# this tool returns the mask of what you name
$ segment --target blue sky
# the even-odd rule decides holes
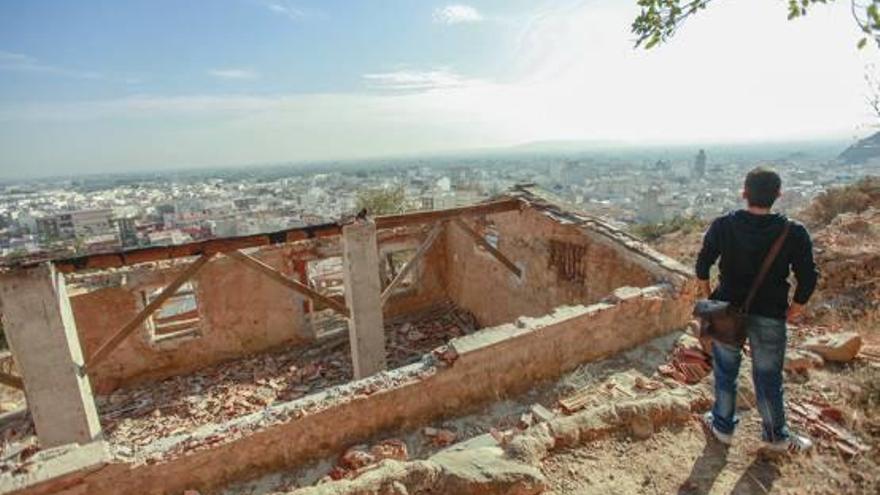
[[[864,72],[875,70],[876,49],[855,50],[858,35],[845,5],[817,6],[807,19],[787,23],[783,2],[748,0],[719,3],[687,24],[672,43],[650,52],[633,50],[628,29],[636,10],[634,0],[489,0],[458,3],[424,0],[234,0],[190,1],[5,0],[0,3],[0,177],[367,157],[513,145],[536,140],[611,140],[641,142],[737,141],[852,136],[864,132],[871,121],[865,102]]]
[[[512,33],[499,18],[516,15],[530,2],[503,0],[479,2],[481,9],[492,12],[498,22],[480,22],[480,29],[464,27],[475,22],[461,21],[457,30],[435,18],[436,3],[407,0],[340,1],[230,0],[193,1],[157,0],[96,1],[92,0],[44,1],[5,0],[0,6],[0,47],[4,52],[28,56],[37,64],[66,71],[52,74],[23,71],[5,73],[0,88],[4,101],[120,97],[140,91],[167,94],[192,93],[224,94],[228,93],[329,92],[358,90],[365,87],[361,75],[411,65],[454,66],[461,71],[471,73],[487,72],[504,62],[498,57]],[[225,70],[228,77],[210,74]],[[242,70],[238,79],[231,70]]]

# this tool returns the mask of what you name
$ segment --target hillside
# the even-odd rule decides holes
[[[860,140],[846,149],[839,155],[839,159],[845,163],[852,164],[864,163],[872,159],[880,157],[880,132],[879,132]]]
[[[804,321],[790,327],[787,361],[796,362],[802,354],[804,342],[810,338],[832,338],[845,332],[857,332],[863,343],[861,356],[847,363],[831,363],[801,372],[786,371],[786,395],[789,403],[817,403],[841,416],[840,424],[871,446],[871,452],[850,456],[821,436],[817,450],[810,458],[787,463],[754,461],[750,468],[755,476],[744,493],[876,493],[880,480],[876,476],[879,459],[877,449],[880,443],[880,369],[875,354],[880,347],[880,195],[876,195],[877,178],[867,178],[850,186],[834,189],[816,198],[810,206],[795,216],[811,226],[817,263],[821,274],[818,288],[808,306]],[[692,266],[700,248],[704,227],[677,230],[665,234],[650,242],[657,249]],[[693,442],[692,452],[700,445],[699,435],[676,435],[668,444],[685,445]],[[693,486],[696,494],[712,485],[713,478],[704,474]],[[735,469],[719,467],[721,474],[718,479],[735,477]],[[808,429],[813,434],[814,423],[808,422],[794,426]],[[751,457],[740,453],[745,463]],[[748,421],[753,425],[756,420],[753,414]]]

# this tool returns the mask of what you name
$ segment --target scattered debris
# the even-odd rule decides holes
[[[831,312],[848,320],[861,318],[880,309],[880,228],[880,209],[871,208],[860,213],[847,213],[838,215],[829,225],[817,232],[813,239],[816,249],[816,260],[822,270],[817,293],[813,299],[820,302],[817,306],[818,313]]]
[[[456,441],[457,437],[456,433],[446,429],[441,429],[430,427],[423,428],[423,434],[430,439],[432,444],[437,447],[444,447],[452,444]]]
[[[357,445],[350,448],[341,455],[337,463],[322,482],[344,479],[353,479],[385,459],[390,459],[400,461],[405,461],[409,459],[408,451],[405,443],[398,439],[385,439],[370,447],[366,445]]]
[[[630,429],[634,438],[645,440],[654,434],[654,425],[652,420],[649,416],[643,415],[634,415],[630,422]]]
[[[792,373],[803,373],[813,368],[821,368],[824,364],[824,359],[819,355],[811,351],[800,349],[790,349],[786,351],[784,366],[785,370]]]
[[[844,332],[842,333],[834,334],[810,338],[804,342],[803,347],[818,354],[827,361],[848,362],[853,360],[861,348],[862,344],[862,340],[859,334],[854,332]]]
[[[347,336],[344,332],[335,336],[331,335],[313,345],[285,350],[277,353],[265,353],[207,368],[189,375],[173,377],[160,382],[117,391],[98,400],[104,431],[114,445],[138,448],[151,444],[159,438],[185,433],[207,424],[220,423],[261,410],[277,402],[290,401],[351,380],[352,372]],[[475,331],[478,327],[474,316],[447,301],[424,311],[391,319],[386,324],[390,368],[397,368],[419,360],[423,354],[444,346],[450,339]],[[381,389],[379,382],[368,382],[357,392],[368,395]]]
[[[535,404],[531,406],[530,411],[533,417],[539,422],[548,422],[552,420],[556,417],[556,414],[540,404]]]
[[[699,343],[696,339],[690,338],[686,344],[677,346],[673,353],[671,360],[667,363],[658,367],[659,373],[663,375],[685,384],[694,384],[699,382],[712,372],[711,358],[707,353],[703,351]]]
[[[638,390],[648,391],[652,391],[657,390],[663,387],[664,385],[657,381],[643,378],[642,376],[637,376],[634,381],[634,388]]]
[[[393,319],[386,322],[387,345],[390,359],[397,366],[405,365],[419,360],[425,351],[440,348],[453,338],[469,334],[480,328],[474,315],[458,307],[452,302],[447,300],[422,312]],[[445,362],[454,356],[442,356],[443,350],[438,358]]]
[[[515,434],[513,430],[500,430],[496,428],[491,428],[489,433],[496,442],[500,445],[505,445],[512,439]]]
[[[793,422],[805,428],[812,435],[833,440],[837,450],[848,456],[855,456],[869,451],[872,449],[840,424],[843,418],[841,411],[826,404],[816,404],[797,401],[789,401],[788,408],[791,412]]]
[[[880,346],[864,346],[857,357],[865,360],[875,365],[880,365]]]

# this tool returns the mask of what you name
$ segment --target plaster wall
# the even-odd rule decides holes
[[[574,223],[561,223],[533,207],[521,210],[490,215],[469,224],[481,233],[497,233],[498,243],[497,248],[523,271],[523,278],[518,278],[484,249],[476,245],[468,235],[453,225],[447,226],[447,269],[448,291],[452,299],[461,307],[471,311],[485,327],[512,321],[515,317],[544,315],[563,304],[589,304],[597,302],[621,286],[646,287],[660,280],[643,265],[632,258],[636,255]]]
[[[197,449],[187,449],[178,457],[166,462],[139,464],[112,461],[100,470],[75,473],[13,492],[30,495],[56,493],[63,489],[94,495],[131,492],[151,495],[180,493],[189,488],[212,494],[225,485],[281,469],[289,469],[308,461],[335,453],[390,428],[415,427],[441,417],[463,414],[504,396],[524,391],[539,381],[554,378],[580,364],[615,354],[684,325],[689,318],[692,297],[664,286],[625,290],[610,303],[560,308],[542,318],[525,318],[454,340],[450,344],[459,357],[450,366],[416,364],[376,377],[368,378],[289,403],[280,404],[224,427],[224,431],[248,430],[243,436]],[[224,434],[212,430],[179,438],[182,445],[200,445],[199,436],[222,439]],[[365,395],[362,391],[378,380],[394,384]],[[268,417],[287,418],[267,426],[255,427]]]
[[[314,340],[306,315],[312,308],[304,297],[232,259],[219,255],[192,278],[200,318],[199,335],[155,342],[150,336],[149,323],[145,323],[131,335],[104,361],[90,371],[91,384],[96,394],[107,394],[120,387],[188,373],[220,362],[279,347],[301,345]],[[84,354],[88,356],[96,352],[100,345],[137,315],[144,306],[144,292],[164,287],[186,268],[185,262],[171,268],[132,270],[117,276],[99,275],[105,279],[114,277],[117,283],[105,283],[103,287],[77,290],[70,300]],[[415,286],[392,297],[384,309],[387,318],[421,310],[446,298],[445,263],[445,245],[442,233],[417,269]],[[336,242],[326,242],[324,246],[309,250],[293,247],[265,249],[253,255],[286,275],[301,280],[307,260],[339,254]],[[380,245],[383,252],[418,246],[419,238],[404,236],[387,240]]]

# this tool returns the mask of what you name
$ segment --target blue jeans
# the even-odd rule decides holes
[[[783,368],[786,344],[786,324],[785,320],[749,315],[747,326],[752,358],[753,378],[757,407],[762,419],[763,432],[762,436],[765,441],[775,442],[787,439],[789,434],[786,424],[783,395]],[[736,406],[737,380],[742,356],[741,350],[713,341],[713,364],[715,379],[715,401],[712,411],[714,427],[723,433],[732,434],[738,421],[735,414]]]

